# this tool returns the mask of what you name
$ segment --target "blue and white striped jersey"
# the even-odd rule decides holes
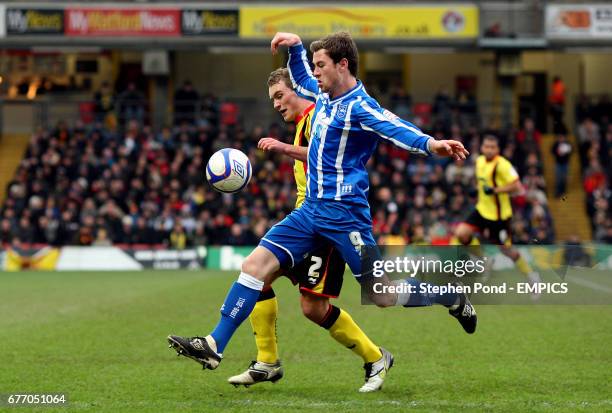
[[[335,200],[367,206],[367,192],[369,188],[369,181],[366,165],[380,139],[392,142],[399,147],[418,154],[429,155],[428,141],[431,137],[422,132],[419,128],[381,107],[377,101],[368,95],[360,80],[355,87],[341,96],[330,99],[328,95],[320,90],[308,63],[306,52],[301,43],[289,48],[288,68],[294,88],[298,94],[316,103],[312,118],[310,143],[308,153],[308,169],[306,197],[313,199]]]

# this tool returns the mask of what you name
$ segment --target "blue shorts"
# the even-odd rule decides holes
[[[292,267],[302,261],[306,255],[320,246],[322,242],[330,243],[335,246],[356,277],[361,276],[361,246],[366,245],[377,245],[370,231],[372,227],[369,208],[334,201],[312,200],[307,198],[303,205],[291,213],[283,220],[271,228],[264,236],[259,244],[274,253],[282,267]]]

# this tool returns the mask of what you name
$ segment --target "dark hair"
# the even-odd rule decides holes
[[[485,140],[494,141],[499,147],[499,139],[497,136],[490,134],[488,134],[483,137],[483,144]]]
[[[293,89],[293,86],[290,77],[288,69],[284,68],[278,68],[270,73],[267,83],[269,88],[270,87],[280,82],[284,82],[289,89]]]
[[[351,36],[348,32],[337,32],[315,41],[310,44],[310,49],[313,54],[323,48],[334,63],[339,63],[342,59],[346,58],[348,62],[348,66],[350,73],[357,78],[359,58],[357,47]]]

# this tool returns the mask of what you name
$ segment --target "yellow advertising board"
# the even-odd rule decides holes
[[[55,270],[60,254],[60,249],[56,248],[46,247],[37,251],[33,250],[28,253],[21,253],[13,249],[8,249],[6,252],[4,261],[4,268],[0,268],[0,270],[13,271],[18,271],[26,269],[39,270]]]
[[[357,39],[397,39],[402,40],[469,39],[478,37],[478,8],[474,5],[449,4],[438,6],[365,6],[343,7],[321,6],[293,6],[289,7],[245,6],[240,8],[240,36],[244,38],[270,38],[278,31],[295,33],[306,39],[318,38],[337,31],[348,31]]]

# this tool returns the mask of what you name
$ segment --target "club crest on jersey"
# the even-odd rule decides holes
[[[399,118],[399,117],[390,111],[386,109],[384,109],[382,113],[388,120],[393,121]]]
[[[343,119],[345,118],[348,107],[348,105],[344,104],[339,104],[338,107],[337,112],[337,116]]]

